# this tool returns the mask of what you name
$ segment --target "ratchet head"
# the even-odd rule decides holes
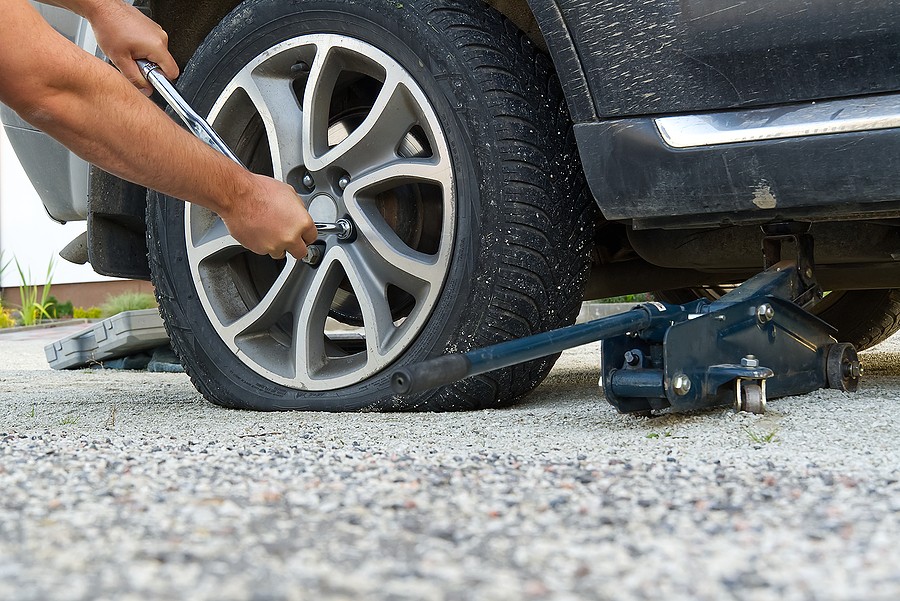
[[[155,70],[159,68],[157,64],[147,60],[143,59],[137,59],[136,62],[144,78],[150,81],[150,73]]]
[[[344,218],[340,218],[335,223],[321,222],[315,222],[315,226],[320,234],[335,233],[339,240],[348,240],[354,236],[354,230],[352,222],[348,219]]]

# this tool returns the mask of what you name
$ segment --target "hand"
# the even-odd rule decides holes
[[[167,79],[172,80],[178,76],[179,68],[167,48],[168,36],[160,26],[132,6],[121,2],[104,2],[86,16],[91,24],[99,46],[124,76],[147,96],[152,95],[153,89],[141,73],[135,62],[138,58],[155,62]]]
[[[299,260],[307,256],[307,245],[315,241],[318,236],[313,220],[303,205],[302,201],[291,186],[270,178],[253,174],[251,194],[243,198],[233,199],[228,214],[224,215],[220,214],[232,236],[248,249],[255,253],[263,255],[267,254],[276,259],[284,258],[286,251]]]

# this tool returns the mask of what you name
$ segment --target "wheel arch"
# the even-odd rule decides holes
[[[564,92],[572,119],[576,123],[596,119],[596,113],[582,65],[556,0],[482,0],[506,17],[536,45],[550,55]],[[211,30],[233,9],[239,4],[239,0],[139,0],[136,4],[148,8],[152,16],[169,33],[169,48],[177,63],[183,67]]]
[[[94,270],[101,274],[139,279],[149,279],[149,266],[147,261],[144,224],[136,217],[135,206],[141,211],[146,205],[146,190],[95,169],[93,173],[88,208],[88,227],[89,259]],[[483,0],[507,18],[537,46],[550,55],[568,105],[572,121],[576,123],[597,118],[581,64],[556,0]],[[183,68],[210,31],[233,9],[239,4],[239,0],[137,0],[134,5],[150,14],[169,34],[169,49],[179,66]]]

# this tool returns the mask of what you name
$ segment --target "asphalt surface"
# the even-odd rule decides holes
[[[893,339],[864,355],[867,372],[858,394],[825,391],[771,402],[767,415],[737,414],[728,409],[648,418],[620,416],[597,395],[597,344],[567,352],[547,381],[523,403],[511,409],[449,414],[263,414],[225,410],[204,402],[183,374],[86,370],[55,373],[47,367],[42,346],[56,335],[35,333],[16,339],[0,336],[0,599],[479,599],[588,599],[895,600],[900,598],[900,417],[900,341]]]

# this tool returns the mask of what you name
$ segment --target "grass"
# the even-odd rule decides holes
[[[154,296],[148,293],[131,292],[109,297],[105,303],[101,306],[101,317],[109,317],[126,311],[156,308],[158,306]]]
[[[17,325],[9,310],[3,307],[2,297],[0,300],[0,328],[5,328]],[[11,260],[3,261],[4,252],[0,250],[0,277],[8,266]]]
[[[639,303],[650,302],[654,300],[652,294],[648,293],[641,293],[637,294],[631,294],[605,298],[589,302],[606,303]]]
[[[0,275],[4,274],[3,273],[9,265],[11,261],[11,259],[6,261],[5,264],[3,260],[4,254],[2,250],[0,250]]]
[[[765,434],[756,432],[749,429],[745,429],[746,432],[751,441],[756,444],[765,444],[778,442],[777,434],[777,430],[773,430]]]
[[[20,318],[23,325],[34,325],[41,322],[44,318],[51,319],[49,310],[53,303],[49,300],[53,272],[56,262],[51,257],[43,286],[27,284],[31,279],[30,269],[26,274],[16,258],[15,263],[19,274],[21,283],[19,287],[21,304],[20,311]]]
[[[78,416],[73,415],[69,415],[64,417],[59,421],[59,425],[75,425],[78,421]]]
[[[667,430],[662,433],[662,434],[654,432],[648,433],[645,438],[652,439],[658,439],[662,437],[667,438],[672,436],[672,432]]]

